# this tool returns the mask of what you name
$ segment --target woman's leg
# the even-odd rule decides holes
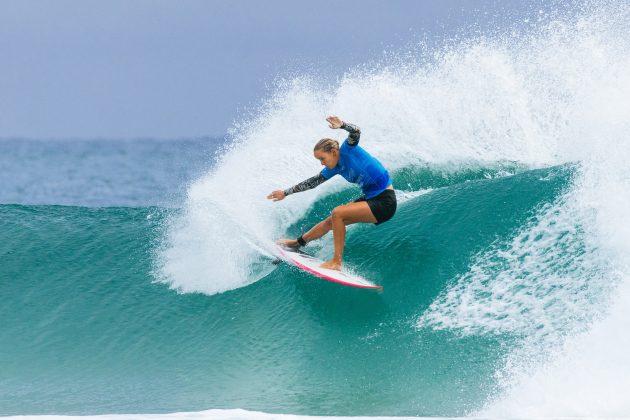
[[[324,220],[316,225],[303,235],[302,236],[305,241],[309,242],[313,240],[318,239],[327,233],[332,229],[332,220],[330,216]]]
[[[339,270],[341,268],[345,242],[346,225],[362,222],[365,223],[376,223],[377,221],[368,205],[366,201],[359,201],[336,207],[333,211],[331,217],[334,240],[334,255],[332,259],[322,264],[320,267]]]
[[[302,236],[305,241],[309,242],[313,240],[318,239],[327,233],[332,229],[332,217],[329,217],[324,220],[316,225],[303,235]],[[299,247],[297,240],[291,239],[283,239],[276,242],[286,246],[293,247]]]

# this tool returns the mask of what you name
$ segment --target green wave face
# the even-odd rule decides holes
[[[513,168],[513,176],[493,177],[497,169],[482,168],[445,177],[442,169],[409,167],[393,174],[397,186],[416,179],[413,189],[433,189],[427,193],[404,200],[392,220],[380,226],[362,225],[348,229],[345,262],[358,272],[384,286],[384,293],[353,289],[322,281],[282,263],[257,282],[219,294],[178,293],[156,280],[160,246],[170,221],[179,211],[156,208],[100,208],[0,205],[0,293],[2,297],[0,337],[0,414],[75,414],[191,411],[212,408],[240,408],[270,412],[331,415],[462,415],[477,409],[498,389],[495,374],[519,340],[518,333],[469,334],[417,324],[420,316],[469,269],[476,255],[496,243],[512,239],[545,204],[553,202],[569,188],[575,170],[570,166],[531,170]],[[287,232],[293,234],[325,217],[334,206],[354,198],[352,191],[344,190],[320,199]],[[330,235],[309,246],[312,252],[325,256],[330,250]]]

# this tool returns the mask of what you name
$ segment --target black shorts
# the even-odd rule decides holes
[[[396,211],[397,207],[397,202],[395,192],[393,189],[387,189],[378,195],[369,199],[367,199],[363,196],[353,202],[357,202],[366,201],[377,221],[376,225],[380,224],[392,218]]]

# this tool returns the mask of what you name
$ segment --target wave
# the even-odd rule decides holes
[[[3,303],[0,315],[9,322],[0,331],[4,349],[3,414],[54,412],[85,414],[115,410],[121,412],[200,410],[208,406],[285,413],[333,415],[478,415],[495,417],[623,415],[628,412],[624,383],[630,368],[626,338],[630,256],[626,218],[630,205],[627,137],[630,90],[630,6],[610,2],[581,4],[571,16],[548,16],[525,31],[453,42],[429,57],[402,55],[383,65],[349,71],[334,87],[307,76],[284,80],[256,114],[235,124],[214,168],[191,184],[182,208],[173,210],[39,206],[0,206]],[[288,187],[320,170],[309,152],[317,138],[334,135],[322,122],[326,114],[336,114],[362,127],[362,144],[389,169],[402,202],[394,219],[380,226],[356,225],[348,229],[345,263],[386,288],[381,296],[321,282],[282,264],[274,265],[269,253],[275,237],[299,234],[330,213],[334,206],[352,200],[359,192],[338,179],[275,204],[264,198],[270,190]],[[308,248],[323,258],[332,251],[330,238],[325,237]],[[37,360],[34,371],[17,369]],[[76,389],[77,400],[62,396]]]
[[[517,386],[534,372],[543,372],[554,357],[564,360],[563,344],[595,332],[599,324],[623,325],[615,302],[628,281],[628,229],[622,215],[628,212],[627,147],[630,49],[627,5],[610,2],[583,2],[565,16],[543,16],[526,30],[456,41],[429,56],[425,51],[402,55],[373,68],[364,67],[348,72],[334,87],[305,76],[281,81],[276,91],[255,116],[234,126],[230,149],[226,149],[217,168],[190,188],[183,216],[175,221],[166,238],[161,260],[163,280],[183,291],[198,291],[211,294],[242,287],[268,275],[267,271],[248,268],[262,257],[251,242],[264,249],[275,237],[299,233],[353,195],[341,182],[331,182],[313,191],[273,204],[264,200],[264,192],[287,187],[319,170],[308,152],[316,139],[332,134],[321,121],[327,114],[336,114],[363,127],[362,144],[392,171],[396,188],[409,192],[460,185],[475,178],[476,169],[511,164],[508,174],[558,165],[576,165],[570,187],[536,209],[514,217],[519,223],[506,223],[513,229],[490,241],[477,240],[476,246],[461,250],[474,254],[455,270],[442,276],[446,283],[422,286],[436,292],[431,303],[418,298],[416,328],[449,331],[465,336],[520,336],[496,371],[498,387],[483,413],[493,413],[493,407],[511,407],[500,414],[519,414],[519,401],[526,399]],[[425,207],[402,207],[396,223],[379,231],[379,237],[390,237],[373,247],[353,242],[350,234],[348,248],[350,262],[375,271],[374,265],[353,259],[353,247],[361,248],[366,255],[383,255],[383,249],[413,250],[413,258],[428,252],[426,242],[412,233],[418,224],[409,226],[407,243],[393,226],[412,223],[405,209],[426,212]],[[550,378],[552,391],[527,391],[533,398],[563,388]],[[578,402],[574,413],[599,414]],[[564,411],[539,409],[535,415],[563,415]],[[473,208],[485,197],[464,201]],[[208,254],[220,258],[220,266],[208,261]],[[584,384],[584,393],[603,394]],[[618,365],[627,366],[625,358],[616,356]],[[320,253],[331,252],[324,244]],[[446,236],[457,244],[456,235]],[[594,386],[604,386],[605,377]],[[622,404],[616,414],[628,409]]]
[[[154,258],[172,217],[181,217],[181,211],[155,208],[89,208],[54,206],[1,206],[0,243],[11,245],[2,249],[4,271],[12,281],[3,284],[5,327],[0,330],[5,348],[5,380],[0,386],[2,414],[60,412],[81,415],[106,411],[114,403],[118,412],[184,410],[193,407],[236,407],[273,412],[332,415],[460,415],[475,408],[493,388],[493,366],[502,359],[494,338],[461,339],[434,329],[414,330],[418,307],[428,307],[452,279],[466,270],[471,256],[513,231],[538,207],[553,200],[570,186],[574,167],[566,166],[526,171],[509,176],[472,179],[409,197],[402,203],[395,218],[381,226],[358,225],[348,231],[346,263],[354,269],[385,286],[384,294],[365,293],[318,280],[285,265],[273,266],[274,270],[252,285],[217,294],[179,293],[156,282]],[[316,202],[305,216],[305,224],[318,220],[319,214],[354,193],[343,189]],[[331,252],[329,240],[310,244],[311,251],[321,256]],[[37,369],[28,375],[19,367],[37,360]],[[139,382],[144,383],[142,392],[129,393]],[[437,399],[433,394],[439,389],[450,397]],[[299,223],[288,229],[300,229]]]

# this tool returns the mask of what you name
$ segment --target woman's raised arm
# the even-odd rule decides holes
[[[349,135],[347,141],[349,146],[355,146],[359,143],[361,132],[359,127],[353,124],[348,123],[344,122],[337,116],[330,116],[325,119],[329,123],[329,127],[334,129],[341,128],[349,132]]]

